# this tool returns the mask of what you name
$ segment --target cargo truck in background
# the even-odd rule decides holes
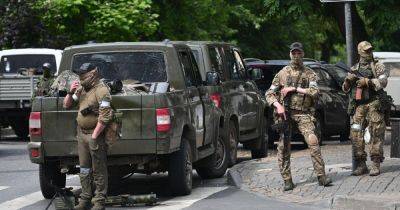
[[[62,50],[50,49],[26,48],[28,49],[13,49],[0,51],[0,128],[3,128],[11,126],[17,136],[21,139],[28,139],[29,114],[31,110],[31,101],[37,81],[40,76],[41,68],[44,63],[50,63],[52,74],[57,75],[61,59]]]

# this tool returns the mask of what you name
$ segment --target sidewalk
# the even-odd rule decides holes
[[[384,149],[386,158],[381,168],[381,175],[374,177],[368,175],[360,176],[351,176],[351,147],[350,143],[344,144],[333,143],[327,142],[330,144],[322,146],[322,154],[325,161],[327,174],[333,179],[333,186],[327,187],[322,187],[317,184],[317,179],[314,173],[308,149],[300,150],[296,150],[292,152],[291,165],[293,180],[297,187],[293,191],[285,192],[282,191],[283,182],[278,167],[276,157],[276,150],[269,154],[269,157],[259,160],[249,160],[238,164],[231,168],[228,175],[230,183],[250,192],[255,193],[259,195],[289,202],[313,205],[317,205],[325,208],[340,209],[400,209],[400,159],[393,159],[389,158],[390,152],[390,147],[385,145]],[[372,163],[368,160],[367,164],[368,166]]]

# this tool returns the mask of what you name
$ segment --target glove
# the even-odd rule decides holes
[[[370,80],[367,78],[362,78],[358,80],[357,83],[357,87],[360,88],[368,88],[370,84]]]
[[[352,82],[354,82],[357,78],[354,74],[348,73],[345,79],[346,80],[351,83]]]

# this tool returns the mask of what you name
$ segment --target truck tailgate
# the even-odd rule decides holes
[[[143,154],[156,152],[156,132],[154,95],[135,95],[133,96],[112,96],[112,105],[117,111],[122,113],[122,118],[121,139],[116,142],[111,148],[109,154]],[[48,151],[47,155],[51,156],[68,155],[76,155],[76,130],[77,124],[75,119],[77,115],[77,108],[66,110],[62,107],[63,98],[53,98],[42,98],[41,108],[42,112],[41,116],[42,120],[42,141],[45,142],[45,147],[52,147]],[[58,145],[64,148],[54,149]]]

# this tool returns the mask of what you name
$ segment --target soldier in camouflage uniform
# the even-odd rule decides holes
[[[357,176],[368,173],[368,169],[366,165],[366,156],[364,139],[363,138],[366,127],[368,127],[371,135],[370,148],[370,155],[372,162],[370,173],[372,177],[380,174],[380,164],[383,160],[383,145],[386,125],[384,119],[384,110],[385,104],[381,103],[385,100],[386,92],[382,89],[386,88],[388,75],[383,64],[374,60],[372,51],[373,47],[368,41],[359,42],[358,49],[358,53],[360,57],[359,62],[350,69],[354,73],[349,73],[342,86],[344,92],[349,93],[351,96],[349,107],[349,111],[353,119],[351,129],[351,135],[353,150],[353,157],[357,166],[352,174]],[[356,98],[357,93],[359,96]]]
[[[76,80],[72,84],[70,90],[64,100],[64,107],[68,108],[72,107],[74,103],[78,103],[77,129],[78,151],[80,166],[80,179],[82,188],[82,192],[80,196],[80,203],[73,209],[81,210],[88,209],[91,205],[91,200],[93,204],[92,210],[98,210],[105,209],[105,200],[107,193],[108,177],[106,159],[107,161],[107,146],[103,131],[106,127],[108,123],[112,120],[111,97],[108,87],[104,83],[100,81],[99,74],[96,66],[90,63],[84,63],[75,73],[79,75],[81,88]],[[93,198],[92,179],[95,186],[94,198]]]
[[[331,181],[325,174],[324,162],[322,158],[319,144],[319,140],[315,132],[315,111],[314,104],[319,92],[317,84],[317,76],[312,70],[303,65],[304,52],[301,43],[295,42],[290,47],[290,54],[291,60],[290,65],[285,67],[275,75],[270,88],[266,93],[266,98],[270,107],[275,107],[275,124],[283,120],[289,121],[289,126],[290,132],[289,138],[291,138],[292,130],[296,127],[300,131],[309,147],[314,168],[317,175],[319,184],[325,186],[330,185]],[[290,153],[291,142],[286,140],[281,133],[281,135],[278,146],[278,162],[281,174],[284,181],[284,191],[293,190],[294,186],[292,179],[290,168]]]
[[[54,79],[52,74],[51,73],[51,64],[47,63],[44,63],[42,67],[42,75],[39,79],[36,86],[35,93],[34,95],[37,96],[49,96],[50,94],[50,88],[53,83]]]

